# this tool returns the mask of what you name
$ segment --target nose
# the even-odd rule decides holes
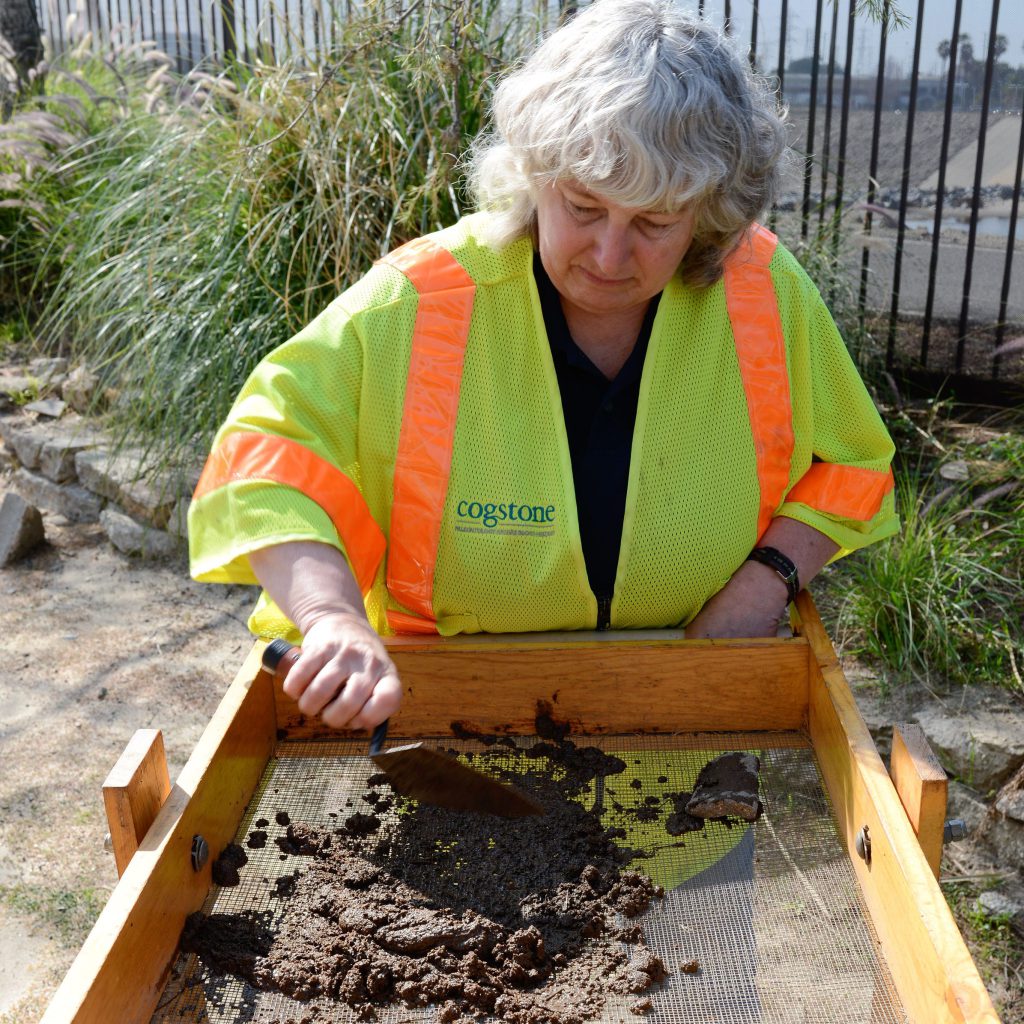
[[[620,276],[629,259],[630,249],[629,232],[628,227],[616,224],[606,220],[600,227],[595,236],[592,250],[595,268],[600,275],[610,278]]]

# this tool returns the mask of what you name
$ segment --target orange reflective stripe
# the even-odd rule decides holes
[[[883,498],[895,486],[891,469],[881,471],[830,463],[814,463],[788,493],[786,500],[805,504],[816,510],[848,519],[867,521],[874,517],[880,509]]]
[[[438,635],[436,621],[432,619],[425,619],[411,614],[389,609],[385,612],[389,626],[398,634],[423,634]]]
[[[384,257],[382,261],[401,271],[417,289],[419,296],[395,468],[387,578],[388,590],[399,602],[433,624],[433,593],[436,559],[450,472],[465,348],[469,332],[476,284],[452,255],[428,238],[420,238]]]
[[[777,243],[776,236],[759,225],[754,225],[746,238],[726,261],[724,277],[725,296],[747,403],[754,445],[760,494],[757,527],[757,539],[763,535],[782,500],[788,485],[794,443],[790,390],[783,330],[769,265]]]
[[[350,478],[330,463],[299,443],[287,438],[253,432],[235,432],[227,436],[210,454],[193,496],[197,500],[229,483],[239,481],[268,481],[292,487],[316,502],[329,516],[346,551],[362,593],[366,594],[371,588],[386,546],[383,532],[373,518],[364,498]]]

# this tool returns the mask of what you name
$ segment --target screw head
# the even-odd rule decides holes
[[[209,849],[206,839],[201,835],[194,835],[191,847],[191,861],[192,867],[195,872],[199,872],[205,865],[209,857]]]
[[[855,837],[855,848],[858,855],[869,865],[871,861],[871,843],[868,826],[864,825],[858,832]]]

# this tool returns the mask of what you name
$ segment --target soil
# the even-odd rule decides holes
[[[540,804],[545,814],[514,819],[451,810],[411,801],[392,791],[384,775],[372,776],[363,800],[374,813],[353,813],[333,832],[288,822],[276,841],[282,852],[310,860],[302,867],[265,883],[287,903],[278,927],[271,927],[269,912],[194,914],[189,920],[182,943],[214,973],[238,975],[256,989],[275,990],[315,1005],[305,1018],[314,1022],[317,999],[341,1000],[372,1020],[378,1008],[396,1002],[409,1008],[439,1004],[442,1022],[468,1022],[494,1016],[511,1024],[579,1024],[600,1014],[610,994],[624,996],[637,1016],[649,1012],[652,1004],[643,994],[667,976],[665,964],[646,947],[638,918],[664,891],[626,864],[648,853],[619,846],[622,831],[601,824],[599,801],[583,800],[593,783],[624,771],[620,758],[559,738],[523,748],[502,745],[475,755],[472,764],[519,788]],[[222,854],[226,877],[237,879],[239,846]],[[542,718],[538,733],[558,736]]]

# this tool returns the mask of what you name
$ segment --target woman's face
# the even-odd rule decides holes
[[[568,315],[573,311],[606,316],[643,312],[650,299],[662,291],[679,266],[693,238],[694,211],[663,212],[621,206],[567,179],[538,189],[537,216],[539,251],[544,268],[560,293]]]

